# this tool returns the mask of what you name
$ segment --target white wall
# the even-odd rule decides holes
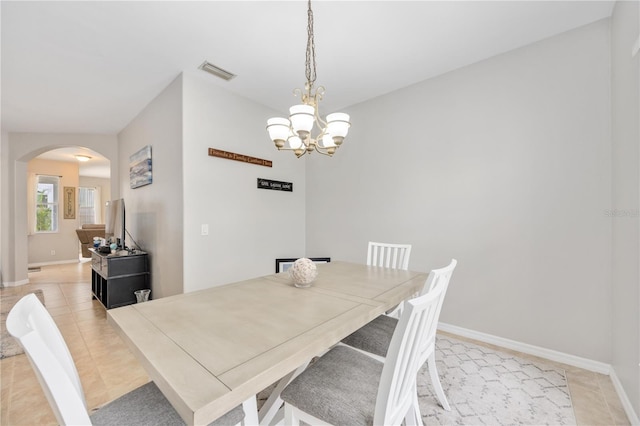
[[[611,201],[611,175],[609,73],[609,26],[606,20],[507,53],[350,108],[352,128],[349,136],[333,159],[313,158],[307,169],[307,252],[352,261],[365,262],[367,240],[413,244],[410,269],[425,271],[447,264],[453,256],[459,260],[440,319],[450,324],[604,362],[611,361],[611,221],[602,214]]]
[[[183,200],[182,181],[183,177],[182,154],[182,80],[179,76],[164,90],[129,124],[118,135],[119,155],[120,195],[125,201],[127,230],[142,249],[148,252],[150,261],[152,298],[158,298],[183,293]],[[153,183],[134,189],[130,189],[129,176],[129,157],[147,145],[151,145]],[[134,243],[127,234],[127,246],[132,247]]]
[[[37,156],[52,149],[71,146],[86,147],[102,155],[111,161],[111,177],[112,193],[117,194],[119,182],[115,167],[117,159],[117,144],[115,135],[79,134],[8,133],[2,140],[2,185],[1,189],[2,215],[0,234],[2,249],[2,285],[9,286],[24,284],[28,282],[27,268],[28,259],[27,226],[27,162]]]
[[[266,133],[266,119],[284,112],[274,111],[231,93],[211,83],[212,76],[199,71],[184,73],[184,262],[185,292],[273,273],[276,258],[304,256],[305,226],[305,163],[289,152],[278,152]],[[209,147],[274,161],[271,168],[208,156]],[[285,192],[257,189],[257,178],[293,182],[293,192]],[[209,236],[201,235],[201,224],[209,224]]]
[[[612,364],[618,377],[623,385],[636,413],[640,413],[640,293],[640,123],[640,70],[639,66],[640,54],[631,57],[631,48],[640,36],[640,27],[638,21],[640,17],[639,3],[617,1],[612,20],[612,129],[613,151],[613,199],[611,220],[613,224],[613,357]]]
[[[79,168],[77,163],[33,159],[27,163],[27,170],[29,174],[42,174],[60,177],[58,199],[58,231],[53,233],[35,233],[32,229],[28,229],[28,265],[34,265],[77,261],[79,256],[79,240],[75,231],[78,227],[77,200],[79,181],[78,172]],[[76,195],[76,219],[64,219],[64,187],[74,187]],[[35,203],[26,203],[31,206],[26,213],[33,219],[35,213]],[[26,188],[29,196],[35,197],[35,191],[31,188]],[[28,227],[35,227],[35,221],[27,219]],[[34,179],[32,185],[37,184]]]

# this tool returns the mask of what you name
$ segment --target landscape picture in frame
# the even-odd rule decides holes
[[[276,260],[276,273],[285,272],[292,266],[295,261],[300,258],[280,258]],[[315,263],[327,263],[331,261],[331,257],[317,257],[313,258],[308,258]]]
[[[152,182],[152,164],[151,145],[147,145],[132,155],[130,157],[130,186],[132,189],[151,184]]]

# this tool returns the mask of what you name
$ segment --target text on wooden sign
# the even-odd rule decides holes
[[[210,148],[208,150],[208,155],[211,156],[227,159],[249,163],[263,166],[268,167],[272,167],[272,161],[249,156],[221,150]]]
[[[265,179],[261,178],[257,178],[257,188],[262,189],[276,190],[280,191],[293,192],[293,183],[289,182],[278,181]]]

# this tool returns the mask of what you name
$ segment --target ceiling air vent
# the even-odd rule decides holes
[[[206,61],[199,67],[199,68],[207,72],[225,80],[228,81],[237,76],[231,73],[212,64]]]

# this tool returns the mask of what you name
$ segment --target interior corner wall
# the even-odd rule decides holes
[[[184,182],[184,260],[185,292],[201,289],[274,273],[276,258],[301,257],[305,255],[305,158],[298,159],[290,152],[278,152],[265,131],[267,118],[282,114],[234,94],[212,81],[215,77],[200,71],[184,72],[184,131],[183,148]],[[208,148],[217,149],[272,161],[272,167],[268,167],[209,156]],[[293,192],[257,189],[257,178],[293,182]],[[202,225],[208,225],[208,235],[203,235]]]
[[[344,260],[365,262],[368,240],[413,244],[410,268],[422,272],[448,264],[451,258],[459,260],[441,314],[441,322],[606,363],[611,362],[611,220],[605,214],[611,203],[610,80],[609,20],[603,20],[425,81],[349,108],[352,126],[346,141],[333,158],[313,158],[307,164],[307,252]]]
[[[126,228],[128,232],[126,242],[128,247],[136,246],[149,253],[151,277],[151,297],[155,299],[183,292],[183,201],[182,178],[183,173],[182,156],[182,79],[179,75],[175,80],[144,108],[118,135],[120,188],[119,197],[124,199]],[[152,183],[135,189],[130,188],[129,169],[129,157],[147,145],[151,145],[152,159]]]
[[[613,267],[612,282],[613,304],[613,357],[612,364],[616,374],[623,386],[637,416],[640,411],[640,205],[640,52],[632,57],[632,46],[640,39],[640,6],[638,2],[617,1],[611,21],[612,69],[611,89],[612,94],[613,200],[611,219],[613,223]]]

